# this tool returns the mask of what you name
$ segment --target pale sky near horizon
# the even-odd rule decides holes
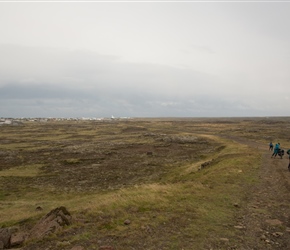
[[[112,117],[201,117],[274,116],[289,116],[288,108],[290,104],[290,1],[155,1],[86,1],[35,1],[0,1],[0,117]]]

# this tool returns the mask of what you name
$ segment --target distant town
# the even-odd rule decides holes
[[[53,117],[45,118],[7,118],[1,117],[0,120],[0,126],[3,125],[12,125],[16,126],[19,125],[23,125],[24,122],[41,122],[60,121],[110,121],[114,120],[133,119],[130,117],[116,117],[112,116],[109,118],[110,117],[102,118],[92,118],[88,117],[74,118],[51,118]]]

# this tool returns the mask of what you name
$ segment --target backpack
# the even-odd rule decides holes
[[[287,152],[288,155],[290,155],[290,148]]]

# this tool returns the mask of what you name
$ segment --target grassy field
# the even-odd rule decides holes
[[[72,224],[62,230],[43,239],[26,242],[22,249],[70,249],[78,244],[86,249],[98,249],[103,246],[110,246],[116,249],[239,249],[239,240],[240,230],[237,223],[246,205],[252,186],[259,182],[258,171],[261,161],[261,154],[250,147],[234,142],[231,138],[238,138],[267,145],[271,141],[281,143],[282,147],[290,147],[289,138],[284,138],[285,133],[290,131],[289,118],[244,118],[170,119],[138,119],[103,121],[52,121],[45,123],[27,122],[22,126],[0,126],[0,227],[13,227],[19,230],[28,230],[43,216],[56,207],[63,206],[71,213],[74,219]],[[44,208],[40,212],[36,207]]]

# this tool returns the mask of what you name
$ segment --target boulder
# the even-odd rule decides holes
[[[39,239],[44,237],[52,233],[54,233],[58,231],[62,228],[67,225],[70,225],[72,221],[72,218],[70,214],[65,207],[61,206],[53,210],[43,217],[31,230],[28,237],[30,239]]]
[[[12,234],[10,240],[10,246],[12,247],[16,247],[21,246],[24,242],[26,238],[27,235],[25,233],[21,232],[17,232],[17,233]]]

